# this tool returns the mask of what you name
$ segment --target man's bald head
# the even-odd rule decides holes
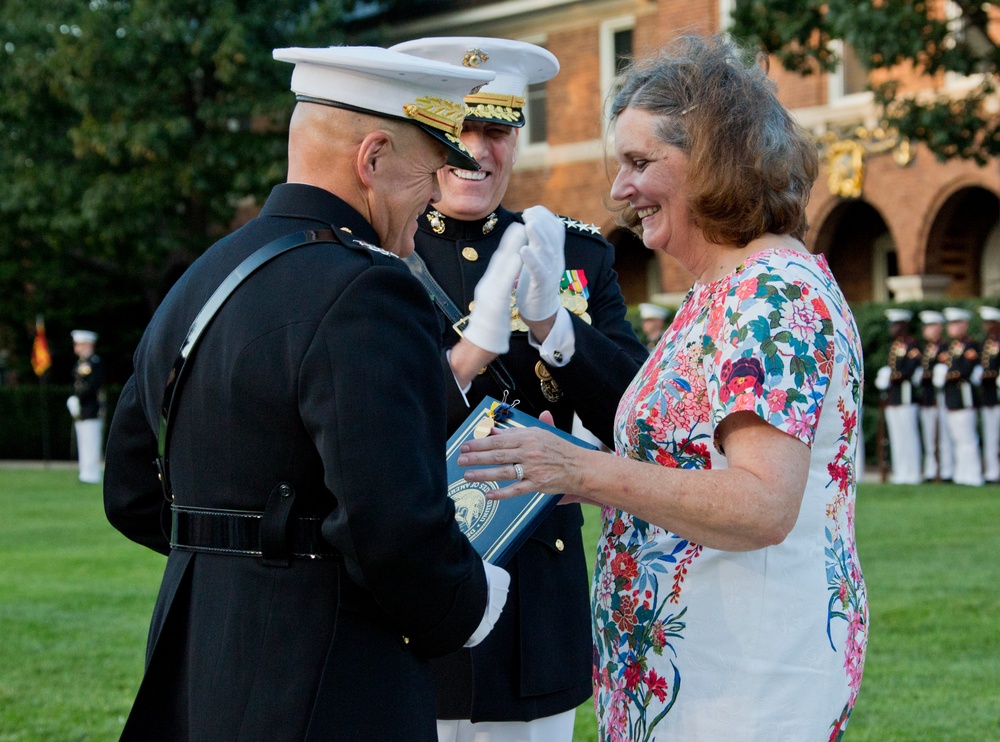
[[[412,251],[412,234],[416,227],[415,219],[433,199],[441,197],[435,171],[444,165],[446,147],[412,123],[315,103],[299,102],[290,121],[288,182],[307,183],[327,190],[351,205],[375,228],[385,248],[405,255]]]

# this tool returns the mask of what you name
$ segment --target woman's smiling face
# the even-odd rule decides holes
[[[693,238],[701,238],[700,231],[690,215],[686,179],[688,158],[682,150],[661,141],[655,134],[660,115],[633,108],[626,108],[617,117],[615,123],[615,155],[619,165],[619,171],[613,183],[610,195],[613,200],[628,202],[635,210],[641,222],[643,243],[649,248],[660,250],[684,262],[683,258],[692,245]]]

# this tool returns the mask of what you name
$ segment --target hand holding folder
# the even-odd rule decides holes
[[[576,445],[593,450],[594,446],[537,419],[512,406],[486,396],[473,410],[462,426],[457,429],[447,443],[448,493],[455,503],[457,520],[461,529],[484,560],[498,566],[505,564],[538,525],[559,502],[561,494],[534,492],[502,500],[491,500],[486,496],[493,491],[517,481],[514,477],[508,480],[469,482],[464,477],[465,468],[457,464],[461,444],[468,440],[490,434],[490,428],[542,428]]]

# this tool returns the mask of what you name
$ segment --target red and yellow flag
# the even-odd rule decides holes
[[[48,344],[45,333],[45,328],[43,319],[40,314],[36,319],[36,335],[32,346],[31,363],[34,371],[39,378],[51,367],[51,357]]]

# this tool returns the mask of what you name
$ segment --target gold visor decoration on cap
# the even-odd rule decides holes
[[[514,122],[522,121],[522,110],[527,100],[523,97],[512,95],[485,93],[478,93],[464,97],[467,108],[467,117],[474,117]]]
[[[466,113],[466,106],[438,97],[420,96],[414,102],[403,105],[403,110],[407,117],[444,132],[450,140],[454,137],[456,141],[462,130],[462,126]]]

